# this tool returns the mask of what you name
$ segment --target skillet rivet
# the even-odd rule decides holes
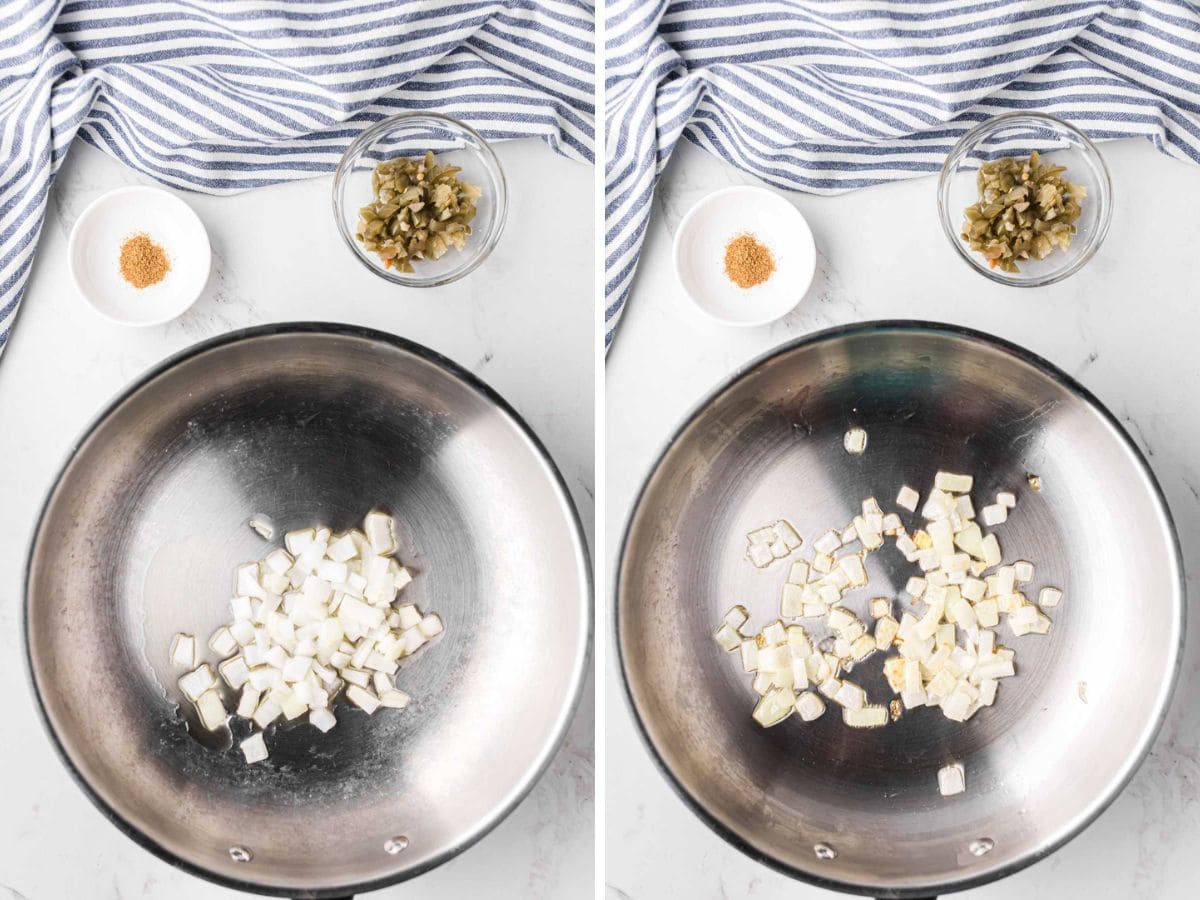
[[[825,843],[818,843],[814,845],[814,852],[818,859],[825,860],[834,860],[837,856],[837,851],[831,846]]]
[[[236,863],[243,863],[251,861],[253,854],[251,850],[245,847],[239,846],[232,846],[228,851],[231,859]]]
[[[384,848],[387,853],[393,855],[400,853],[409,846],[409,841],[406,836],[400,835],[388,839],[384,843]]]
[[[978,857],[984,856],[994,848],[994,841],[989,838],[981,838],[971,842],[968,846],[969,852]]]

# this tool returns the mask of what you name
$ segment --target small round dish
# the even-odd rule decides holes
[[[745,327],[762,326],[780,318],[794,308],[809,289],[815,272],[815,246],[812,234],[802,214],[782,196],[768,189],[751,186],[735,186],[713,192],[696,203],[685,215],[676,232],[673,253],[676,274],[687,296],[706,314],[722,324]],[[724,266],[727,243],[743,234],[748,234],[770,249],[776,268],[767,280],[751,288],[741,288],[728,278]]]
[[[948,155],[939,177],[937,201],[939,216],[945,235],[961,258],[982,275],[998,283],[1018,287],[1036,287],[1056,283],[1079,271],[1094,255],[1106,236],[1111,218],[1111,182],[1105,163],[1092,141],[1074,126],[1043,113],[1016,112],[1001,115],[977,125],[963,136]],[[1045,259],[1021,261],[1018,274],[992,269],[982,255],[971,250],[960,234],[964,210],[979,200],[976,178],[981,162],[1006,156],[1027,156],[1035,150],[1055,164],[1066,167],[1065,178],[1087,189],[1076,224],[1077,232],[1067,250],[1054,249]]]
[[[72,229],[68,243],[68,264],[73,282],[83,299],[105,318],[123,325],[148,326],[163,324],[179,316],[195,302],[207,282],[211,265],[211,246],[203,223],[187,203],[164,189],[146,186],[128,186],[109,191],[91,203],[81,214]],[[171,268],[160,282],[143,288],[133,287],[121,274],[119,262],[122,244],[130,237],[143,233],[164,249]]]
[[[426,112],[411,112],[386,118],[365,131],[348,147],[336,169],[333,185],[333,207],[335,222],[345,244],[370,272],[391,282],[408,287],[434,287],[455,281],[475,270],[495,247],[503,230],[507,213],[507,184],[498,159],[486,140],[469,126],[444,115]],[[422,157],[426,151],[434,151],[439,162],[461,167],[460,179],[483,190],[476,204],[476,217],[471,223],[472,232],[461,251],[452,249],[439,259],[414,262],[415,273],[403,273],[387,267],[373,252],[364,249],[355,236],[359,210],[373,199],[371,176],[376,163],[401,156]]]

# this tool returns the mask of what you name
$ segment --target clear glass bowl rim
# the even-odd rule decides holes
[[[335,224],[343,241],[360,263],[377,276],[396,284],[408,287],[436,287],[454,282],[473,272],[490,254],[500,239],[506,224],[508,202],[506,177],[498,158],[488,141],[473,128],[465,123],[441,113],[417,110],[399,113],[381,120],[358,135],[345,150],[335,170],[332,191],[332,201]],[[478,145],[474,149],[482,158],[486,167],[492,171],[499,186],[499,195],[493,199],[494,207],[492,228],[484,243],[476,248],[470,263],[443,276],[427,277],[385,269],[373,262],[359,245],[347,226],[342,204],[342,191],[345,179],[362,153],[382,135],[397,128],[421,120],[432,120],[449,130],[463,132]]]
[[[1080,270],[1096,253],[1107,234],[1111,220],[1112,200],[1111,178],[1106,164],[1096,145],[1078,128],[1054,116],[1045,113],[1025,111],[1014,111],[995,116],[978,124],[965,133],[950,151],[940,171],[937,193],[938,214],[944,233],[956,252],[973,270],[995,282],[1009,286],[1026,288],[1050,285],[1062,280]],[[957,228],[950,218],[949,199],[950,185],[960,163],[974,145],[992,134],[1022,120],[1032,121],[1041,127],[1063,132],[1082,147],[1086,155],[1096,163],[1094,167],[1099,183],[1099,190],[1093,201],[1100,205],[1097,222],[1072,264],[1049,272],[1042,278],[1015,279],[1006,273],[990,270],[973,258],[974,254],[961,240]]]

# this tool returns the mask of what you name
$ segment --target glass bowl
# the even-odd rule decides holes
[[[360,134],[346,150],[336,169],[333,185],[334,217],[341,237],[360,262],[378,276],[396,284],[411,287],[432,287],[456,281],[476,269],[492,251],[503,230],[507,213],[507,185],[499,161],[488,143],[472,128],[449,117],[430,112],[410,112],[386,118]],[[460,179],[482,189],[470,234],[462,250],[449,249],[440,259],[414,261],[414,273],[406,273],[384,267],[383,261],[355,240],[359,209],[372,201],[371,175],[376,163],[400,156],[420,157],[430,150],[437,154],[438,162],[461,167]]]
[[[1108,171],[1095,145],[1080,130],[1054,117],[1040,113],[1018,112],[997,116],[974,127],[959,140],[944,163],[938,183],[938,210],[943,230],[954,249],[974,269],[995,282],[1018,287],[1037,287],[1059,282],[1082,268],[1098,249],[1108,231],[1111,215],[1111,184]],[[981,254],[971,250],[960,234],[966,208],[979,200],[976,178],[981,162],[1005,156],[1027,156],[1035,149],[1049,161],[1066,168],[1065,178],[1086,188],[1088,197],[1081,203],[1081,214],[1075,223],[1078,230],[1067,250],[1056,249],[1043,259],[1019,261],[1020,273],[1010,273],[991,268]]]

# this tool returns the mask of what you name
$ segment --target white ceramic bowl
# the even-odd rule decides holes
[[[211,249],[207,233],[198,216],[185,202],[166,190],[144,186],[120,187],[101,196],[85,209],[72,229],[68,245],[69,268],[76,287],[83,298],[104,317],[121,324],[143,326],[162,324],[182,314],[201,295],[211,268]],[[126,239],[143,232],[165,250],[171,268],[160,283],[137,289],[124,279],[119,268],[120,248]]]
[[[790,312],[809,290],[815,271],[816,261],[814,238],[802,214],[784,197],[768,189],[751,186],[736,186],[716,191],[697,202],[684,217],[674,239],[674,261],[676,274],[685,292],[702,311],[721,323],[737,326],[760,326],[771,322]],[[749,289],[736,286],[724,272],[725,246],[740,234],[750,234],[771,250],[776,269],[766,281]]]

